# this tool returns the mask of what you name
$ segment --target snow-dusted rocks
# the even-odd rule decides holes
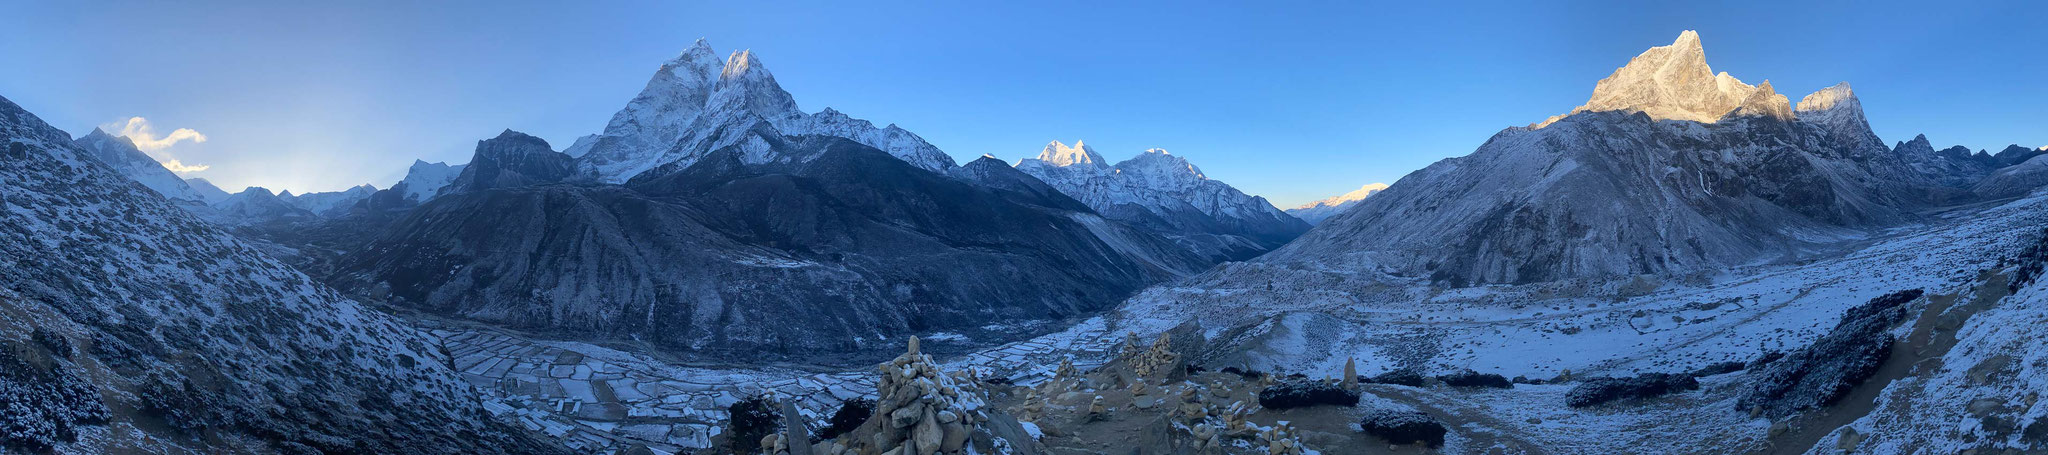
[[[1308,224],[1285,213],[1261,197],[1248,195],[1220,181],[1210,179],[1185,159],[1161,149],[1151,149],[1125,161],[1110,165],[1088,145],[1077,141],[1072,148],[1054,140],[1035,158],[1019,160],[1015,167],[1077,199],[1108,218],[1159,231],[1215,260],[1243,260],[1285,243],[1307,230]]]
[[[194,189],[170,170],[138,149],[130,139],[111,135],[96,127],[91,133],[76,140],[75,145],[90,152],[92,156],[113,169],[118,173],[145,186],[165,198],[184,201],[205,202],[207,197]]]
[[[758,152],[744,157],[751,164],[788,159],[758,154],[765,150],[764,136],[824,135],[850,139],[882,150],[917,167],[940,173],[956,166],[952,159],[914,134],[892,125],[881,128],[830,109],[814,114],[803,113],[751,51],[739,51],[720,61],[706,42],[701,40],[677,57],[663,64],[638,96],[615,115],[602,134],[584,146],[573,146],[580,171],[603,182],[620,183],[668,164],[672,170],[686,167],[708,154],[730,146],[740,146]]]
[[[1388,187],[1385,183],[1370,183],[1362,186],[1358,189],[1344,194],[1308,203],[1291,209],[1286,209],[1287,213],[1312,225],[1320,223],[1324,220],[1341,213],[1368,197]]]
[[[35,368],[65,372],[94,385],[112,412],[104,425],[73,418],[79,436],[56,447],[58,453],[313,453],[317,452],[540,453],[556,452],[487,418],[475,392],[444,365],[449,361],[424,336],[390,317],[368,310],[118,174],[54,128],[4,98],[0,101],[0,174],[8,209],[0,213],[0,288],[0,348],[33,356]]]

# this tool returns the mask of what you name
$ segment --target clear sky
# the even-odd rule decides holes
[[[187,127],[207,141],[179,140],[155,151],[232,190],[251,185],[302,192],[394,183],[413,160],[467,162],[475,143],[507,127],[547,138],[558,150],[580,135],[594,133],[642,87],[657,65],[703,36],[721,53],[751,47],[807,112],[830,106],[878,124],[898,123],[964,161],[988,152],[1008,161],[1034,155],[1047,141],[1083,139],[1113,161],[1159,146],[1190,159],[1213,177],[1287,207],[1398,177],[1442,158],[1465,155],[1501,128],[1535,122],[1583,103],[1597,81],[1647,47],[1668,44],[1682,29],[1699,29],[1712,66],[1753,84],[1768,79],[1791,99],[1843,80],[1853,83],[1878,134],[1890,143],[1924,132],[1938,146],[1961,144],[1976,148],[2048,144],[2048,11],[2041,2],[1831,3],[1627,2],[1370,3],[1184,2],[1109,5],[1116,2],[541,2],[127,2],[0,0],[0,94],[76,135],[141,116],[160,138]]]

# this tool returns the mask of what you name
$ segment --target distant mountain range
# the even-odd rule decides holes
[[[1287,213],[1313,225],[1338,214],[1355,205],[1359,202],[1387,188],[1388,184],[1380,183],[1369,183],[1356,190],[1340,195],[1308,203],[1291,209],[1286,209]]]
[[[1047,145],[1036,158],[1020,159],[1014,167],[1077,199],[1108,218],[1162,232],[1199,253],[1217,260],[1246,260],[1292,240],[1308,229],[1309,225],[1285,213],[1261,197],[1248,195],[1226,184],[1209,178],[1190,162],[1163,149],[1149,149],[1132,158],[1110,165],[1088,145],[1078,141],[1071,147],[1055,141]]]

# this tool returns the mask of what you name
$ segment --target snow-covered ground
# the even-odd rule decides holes
[[[1568,370],[1576,376],[1688,371],[1715,361],[1750,360],[1767,351],[1797,350],[1834,326],[1843,310],[1894,290],[1924,288],[1931,295],[1961,294],[2048,223],[2048,195],[2037,195],[1999,205],[1949,211],[1924,224],[1899,229],[1839,257],[1803,264],[1760,266],[1737,270],[1704,285],[1636,283],[1581,290],[1553,284],[1444,290],[1389,276],[1353,276],[1259,264],[1232,264],[1177,284],[1149,289],[1110,313],[1041,337],[947,360],[948,368],[974,368],[1026,384],[1048,375],[1061,358],[1072,356],[1085,368],[1105,358],[1129,332],[1147,339],[1189,320],[1197,320],[1211,339],[1208,367],[1241,366],[1321,377],[1339,373],[1346,358],[1357,358],[1361,375],[1409,365],[1439,373],[1460,368],[1547,380]],[[808,415],[827,415],[844,399],[873,394],[872,371],[812,371],[784,368],[680,367],[646,356],[586,344],[530,340],[497,330],[445,327],[436,331],[471,382],[500,396],[500,412],[520,412],[530,425],[602,448],[619,441],[652,442],[672,450],[702,446],[723,422],[724,407],[745,396],[771,391],[796,398]],[[1771,423],[1733,410],[1742,382],[1739,373],[1702,378],[1704,389],[1636,407],[1577,410],[1562,405],[1568,385],[1524,385],[1505,390],[1472,391],[1378,385],[1371,389],[1379,396],[1444,415],[1463,426],[1454,430],[1499,446],[1567,451],[1626,448],[1695,451],[1707,444],[1763,444]],[[2042,338],[2021,336],[2044,318],[2038,303],[2048,292],[2022,292],[2023,308],[1986,311],[1970,325],[1952,356],[1972,365]],[[2011,359],[2016,379],[1976,385],[2033,420],[2048,410],[2029,407],[2025,390],[2041,390],[2041,348],[2028,357]],[[1921,429],[1927,419],[1876,414],[1856,423],[1868,433],[1893,429],[1932,442],[1953,428]],[[1897,381],[1892,388],[1954,389],[1970,375],[1960,373]],[[1956,415],[1968,415],[1970,404],[1935,395],[1888,392],[1887,399],[1944,402]],[[1620,292],[1642,294],[1627,298],[1601,297]]]

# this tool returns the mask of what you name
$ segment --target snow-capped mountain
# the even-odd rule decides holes
[[[582,172],[606,183],[621,183],[666,164],[680,164],[672,169],[685,167],[706,155],[729,146],[741,146],[751,152],[741,156],[755,164],[787,159],[769,155],[764,136],[820,135],[847,138],[888,152],[893,156],[924,169],[942,173],[956,165],[952,158],[912,133],[892,125],[880,128],[829,108],[814,114],[804,113],[751,51],[737,51],[724,60],[718,59],[707,42],[699,39],[691,48],[662,65],[640,93],[612,118],[602,134],[587,143],[571,147]]]
[[[1036,157],[1019,160],[1014,167],[1039,179],[1089,206],[1108,218],[1160,231],[1199,252],[1220,260],[1244,260],[1284,244],[1308,230],[1309,225],[1282,211],[1261,197],[1248,195],[1224,183],[1208,178],[1201,170],[1183,158],[1161,149],[1149,149],[1130,159],[1111,165],[1090,147],[1078,140],[1072,148],[1053,140]]]
[[[1286,209],[1287,213],[1312,225],[1320,223],[1324,220],[1340,213],[1368,197],[1388,187],[1385,183],[1368,183],[1353,191],[1340,195],[1308,203],[1291,209]]]
[[[459,176],[465,165],[450,165],[440,162],[429,163],[416,159],[400,183],[394,185],[391,189],[398,191],[403,198],[418,203],[427,201],[436,196]]]
[[[1443,160],[1406,177],[1266,258],[1276,261],[1311,261],[1354,270],[1382,270],[1458,283],[1515,283],[1573,278],[1702,273],[1737,264],[1798,258],[1839,240],[1864,237],[1871,228],[1909,220],[1914,207],[1926,206],[1931,185],[1956,171],[1912,167],[1902,155],[1921,157],[1924,152],[1893,153],[1872,135],[1855,96],[1845,83],[1808,95],[1796,111],[1768,82],[1753,86],[1707,67],[1698,36],[1688,30],[1670,45],[1651,48],[1598,83],[1588,104],[1532,126],[1504,129],[1469,156]]]
[[[205,202],[208,198],[191,187],[182,179],[161,164],[138,149],[130,139],[109,134],[96,127],[91,133],[76,140],[75,145],[90,152],[97,158],[123,175],[147,187],[166,198],[186,201]]]
[[[0,389],[0,451],[38,453],[560,453],[489,417],[473,388],[446,365],[451,361],[427,336],[386,315],[365,309],[143,187],[57,129],[0,97],[0,175],[9,209],[0,212],[0,293]]]

